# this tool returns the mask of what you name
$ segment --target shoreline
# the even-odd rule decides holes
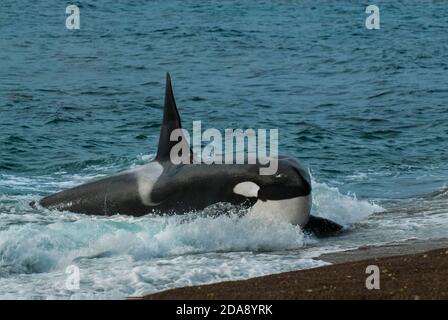
[[[324,254],[316,258],[333,264],[326,266],[268,275],[244,280],[230,281],[172,289],[130,299],[161,300],[252,300],[275,299],[297,300],[309,299],[448,299],[448,239],[436,239],[434,240],[411,240],[401,243],[394,243],[381,246],[373,246],[363,247],[353,250]],[[368,265],[376,265],[379,269],[380,289],[367,290],[366,285],[366,279],[370,274],[365,273]]]

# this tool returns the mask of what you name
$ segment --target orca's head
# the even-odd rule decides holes
[[[256,168],[252,167],[252,170],[257,171],[257,175],[252,175],[252,179],[240,179],[235,186],[233,192],[248,197],[253,197],[263,201],[271,200],[271,201],[291,199],[301,197],[308,197],[311,193],[311,180],[307,169],[293,159],[286,157],[278,157],[278,167],[275,173],[270,175],[258,175],[259,167]]]
[[[268,221],[273,221],[286,222],[304,227],[308,221],[310,214],[312,202],[311,195],[311,185],[310,176],[307,170],[296,161],[285,157],[277,158],[278,162],[278,167],[275,173],[271,175],[252,175],[250,179],[245,180],[241,179],[233,188],[233,192],[250,199],[255,200],[250,212],[252,216]]]
[[[260,176],[261,183],[257,196],[260,200],[280,200],[308,196],[311,192],[311,179],[308,170],[295,160],[291,158],[282,156],[278,158],[278,168],[275,174],[270,175]]]

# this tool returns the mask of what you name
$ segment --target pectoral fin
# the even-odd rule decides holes
[[[305,232],[310,233],[318,237],[325,237],[334,235],[340,232],[343,228],[341,225],[325,218],[317,217],[310,215],[308,222],[303,229]]]

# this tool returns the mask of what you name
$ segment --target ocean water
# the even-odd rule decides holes
[[[174,287],[250,277],[326,264],[316,258],[322,253],[413,239],[433,239],[446,237],[448,229],[448,148],[448,43],[446,39],[448,8],[442,1],[375,1],[380,8],[381,30],[367,30],[364,26],[366,4],[358,1],[259,1],[250,4],[233,1],[131,1],[78,1],[81,15],[81,30],[65,29],[65,1],[36,2],[3,0],[0,12],[0,298],[67,299],[124,298]],[[279,128],[279,151],[298,159],[309,167],[313,177],[313,213],[342,223],[348,230],[340,236],[322,239],[303,234],[299,228],[285,224],[265,224],[251,220],[235,208],[227,208],[226,215],[210,217],[198,212],[186,216],[92,217],[72,213],[30,208],[28,203],[51,193],[149,162],[156,152],[163,104],[165,72],[170,71],[184,127],[190,129],[193,120],[202,120],[203,128]],[[80,267],[80,289],[67,289],[67,266]]]

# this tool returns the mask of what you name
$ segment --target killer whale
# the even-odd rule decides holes
[[[158,214],[182,214],[193,211],[202,210],[213,205],[221,203],[248,207],[250,215],[270,221],[279,221],[298,225],[303,229],[319,236],[331,235],[338,232],[343,228],[338,224],[327,219],[311,216],[311,180],[307,169],[294,159],[284,156],[279,156],[277,173],[273,175],[259,175],[260,163],[250,164],[174,164],[170,158],[171,148],[178,142],[169,140],[172,130],[181,128],[181,121],[174,97],[170,75],[167,73],[163,117],[157,154],[154,160],[145,165],[53,194],[43,198],[38,202],[41,206],[51,209],[93,215],[108,215],[121,214],[135,216],[141,216],[151,213]],[[188,147],[190,159],[193,159],[194,155]]]

